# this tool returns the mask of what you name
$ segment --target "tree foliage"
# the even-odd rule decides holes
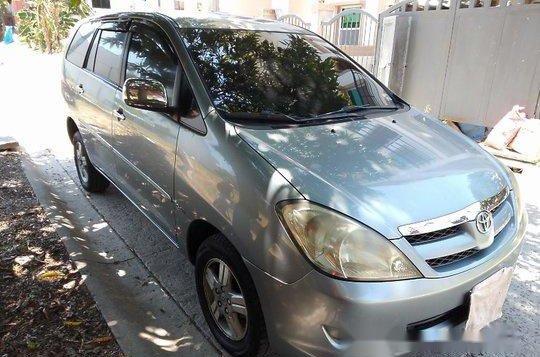
[[[337,61],[333,58],[321,58],[314,47],[299,35],[291,34],[283,34],[280,41],[266,39],[264,33],[253,31],[233,31],[206,29],[202,30],[195,30],[185,31],[189,50],[194,58],[218,108],[231,112],[256,112],[267,111],[288,113],[296,115],[306,115],[340,109],[349,103],[349,98],[341,92],[338,80],[339,73],[336,69]]]
[[[35,0],[28,3],[28,7],[22,10],[17,13],[18,21],[18,29],[21,39],[30,46],[39,50],[50,53],[57,52],[62,49],[62,42],[68,35],[70,30],[80,18],[88,16],[90,9],[85,0]]]

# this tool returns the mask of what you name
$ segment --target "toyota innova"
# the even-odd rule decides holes
[[[77,28],[67,47],[63,68],[62,90],[67,106],[67,130],[74,147],[74,158],[81,186],[89,192],[101,192],[112,182],[194,265],[198,298],[208,326],[218,342],[233,356],[262,356],[270,350],[283,356],[359,356],[370,341],[424,341],[442,329],[461,332],[470,324],[478,330],[497,315],[474,297],[478,291],[488,298],[504,294],[519,253],[527,219],[514,175],[472,141],[404,102],[337,47],[308,30],[273,21],[215,15],[202,18],[156,13],[121,13],[88,20]]]

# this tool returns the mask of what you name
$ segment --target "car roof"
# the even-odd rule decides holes
[[[222,13],[188,13],[177,11],[166,11],[161,10],[153,12],[123,12],[101,16],[96,19],[103,20],[115,18],[138,17],[154,18],[159,17],[167,17],[178,23],[181,28],[225,29],[284,32],[299,33],[310,33],[310,31],[300,27],[272,20],[267,19],[238,16]]]

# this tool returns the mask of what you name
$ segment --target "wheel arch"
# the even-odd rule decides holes
[[[202,219],[196,219],[190,223],[187,230],[186,239],[186,249],[188,258],[191,263],[195,264],[196,257],[197,251],[200,246],[205,240],[211,236],[222,232],[219,229],[207,221]]]
[[[68,136],[69,136],[69,141],[73,143],[73,135],[78,131],[79,131],[78,127],[74,120],[70,117],[67,117],[66,123]]]

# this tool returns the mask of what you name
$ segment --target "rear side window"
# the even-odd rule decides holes
[[[95,30],[99,24],[97,23],[86,23],[81,25],[74,37],[67,52],[66,57],[67,60],[72,63],[79,67],[82,67],[85,59],[88,48]]]
[[[100,8],[109,9],[111,8],[110,4],[110,0],[92,0],[92,7],[95,8]]]
[[[136,32],[132,34],[130,42],[126,67],[126,79],[131,78],[139,78],[156,80],[162,83],[167,91],[168,96],[172,97],[178,63],[166,41],[160,36],[154,33],[138,33]]]
[[[96,51],[94,66],[94,73],[100,77],[109,81],[115,84],[119,84],[122,64],[122,57],[126,39],[126,32],[120,32],[102,30],[99,39]]]

